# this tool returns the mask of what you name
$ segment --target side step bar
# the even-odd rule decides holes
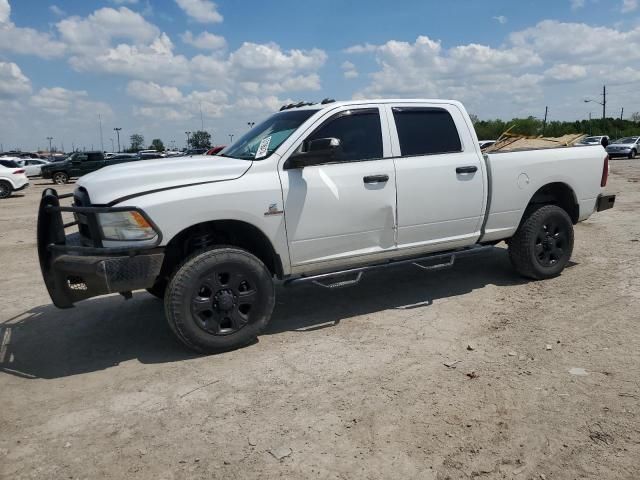
[[[383,263],[370,265],[362,267],[332,272],[309,276],[304,276],[291,279],[285,281],[283,286],[293,286],[309,282],[322,287],[331,289],[352,286],[359,283],[364,273],[372,270],[408,264],[412,264],[426,271],[438,270],[452,267],[456,259],[490,251],[496,248],[492,245],[486,246],[476,246],[448,252],[413,258],[396,260],[392,259]],[[349,276],[354,275],[354,278],[342,280],[340,278]],[[429,262],[428,266],[423,264]]]

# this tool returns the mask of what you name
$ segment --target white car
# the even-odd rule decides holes
[[[46,160],[38,159],[19,159],[15,161],[20,167],[24,169],[27,176],[30,177],[41,176],[41,167],[50,163],[50,162]]]
[[[10,162],[3,158],[0,162],[0,200],[8,197],[15,191],[23,190],[29,186],[29,181],[23,169],[16,166],[11,166]],[[5,162],[7,162],[9,166],[5,166]]]
[[[610,140],[608,136],[589,136],[584,138],[577,143],[580,145],[601,145],[606,148],[609,144]]]
[[[608,174],[608,157],[601,145],[482,154],[470,117],[461,103],[447,100],[373,100],[288,105],[249,131],[218,155],[129,163],[107,167],[79,178],[71,206],[51,188],[43,192],[38,222],[38,249],[43,276],[54,305],[66,309],[82,299],[120,291],[127,299],[133,290],[144,289],[164,299],[165,313],[172,331],[186,346],[200,352],[218,352],[240,347],[254,340],[268,323],[275,303],[274,279],[289,286],[310,282],[330,289],[354,285],[369,270],[404,264],[430,270],[452,266],[456,258],[484,251],[507,239],[510,259],[516,271],[527,278],[544,279],[559,275],[571,258],[574,241],[573,225],[613,206],[616,196],[603,194]],[[75,213],[79,225],[67,224],[76,231],[66,237],[61,211]]]

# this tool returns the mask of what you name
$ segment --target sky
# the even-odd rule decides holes
[[[571,120],[601,116],[601,106],[585,99],[601,101],[602,86],[607,84],[608,115],[628,117],[640,108],[640,0],[307,0],[0,0],[0,147],[28,150],[48,147],[48,136],[57,148],[117,149],[116,126],[123,146],[134,132],[143,135],[147,143],[160,137],[167,146],[184,147],[187,132],[204,128],[212,134],[214,144],[228,144],[232,135],[238,135],[286,103],[331,98],[449,98],[461,101],[480,119],[543,116],[547,105],[550,120]]]

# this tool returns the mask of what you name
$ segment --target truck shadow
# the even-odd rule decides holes
[[[174,362],[197,357],[176,341],[165,320],[162,302],[146,293],[138,292],[129,302],[117,295],[88,300],[69,310],[60,310],[51,305],[39,306],[0,323],[0,372],[27,378],[57,378],[107,369],[134,358],[145,364]],[[292,288],[278,287],[276,308],[271,322],[265,334],[277,334],[288,331],[307,332],[332,326],[353,317],[390,309],[406,309],[427,308],[436,300],[463,295],[488,285],[509,286],[527,282],[512,271],[505,249],[495,249],[493,253],[461,260],[453,269],[429,273],[407,266],[386,269],[370,273],[358,286],[337,290],[330,290],[314,286],[304,286]]]

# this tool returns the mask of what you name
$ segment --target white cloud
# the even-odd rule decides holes
[[[491,17],[495,20],[500,24],[503,25],[507,23],[508,23],[508,19],[506,16],[500,15],[501,16],[497,16]]]
[[[179,7],[190,17],[194,20],[200,23],[219,23],[223,21],[223,17],[217,10],[217,6],[214,2],[207,0],[175,0]]]
[[[186,31],[181,37],[183,42],[203,50],[215,50],[224,49],[226,46],[226,40],[222,37],[205,31],[196,36],[193,35],[191,31]]]
[[[350,54],[355,54],[370,53],[376,51],[378,47],[372,44],[367,43],[363,44],[354,45],[345,49],[344,52]]]
[[[10,5],[8,1],[9,0],[0,0],[0,24],[8,23],[9,22],[11,9]]]
[[[22,28],[15,25],[10,21],[11,8],[8,0],[0,0],[0,51],[19,54],[34,55],[44,58],[51,58],[61,56],[64,52],[65,48],[64,44],[55,40],[48,33],[41,33],[34,29],[30,28]]]
[[[78,16],[69,17],[56,24],[61,40],[65,42],[71,51],[77,54],[88,55],[93,55],[97,52],[109,47],[114,40],[128,40],[138,44],[151,41],[159,36],[160,30],[154,25],[150,23],[141,15],[125,7],[121,7],[117,9],[106,7],[95,11],[87,17],[83,18]]]
[[[626,13],[634,11],[638,9],[638,0],[623,0],[622,3],[622,7],[621,9],[622,13]]]
[[[31,82],[22,72],[19,66],[14,63],[0,62],[0,99],[13,99],[21,95],[27,94],[31,92]]]
[[[355,65],[351,62],[350,61],[346,61],[342,63],[341,67],[343,71],[343,74],[346,79],[350,79],[357,78],[359,75]]]
[[[556,114],[571,117],[584,108],[582,99],[598,91],[603,81],[612,87],[612,92],[620,91],[619,102],[640,102],[640,93],[632,93],[623,85],[631,85],[640,79],[640,63],[635,67],[633,63],[640,61],[640,27],[626,31],[577,23],[564,23],[548,20],[524,30],[512,33],[505,44],[497,47],[475,44],[465,44],[444,48],[441,42],[421,35],[413,43],[391,40],[381,45],[357,45],[347,50],[352,53],[372,55],[378,65],[368,76],[370,81],[362,90],[354,94],[355,98],[376,97],[419,97],[454,98],[464,101],[474,111],[488,115],[505,116],[537,113],[540,104],[553,103]],[[576,42],[575,38],[588,38],[589,42]],[[343,64],[343,71],[349,71],[350,64]],[[610,101],[613,109],[615,101],[613,92]]]
[[[127,93],[145,104],[134,108],[134,115],[151,118],[162,118],[161,115],[166,115],[169,120],[184,120],[195,117],[202,110],[203,114],[209,118],[215,118],[220,117],[228,106],[228,96],[225,92],[215,89],[204,91],[193,91],[185,96],[177,87],[163,86],[153,82],[132,81],[128,86]]]
[[[49,10],[55,15],[61,17],[66,15],[66,12],[58,6],[54,4],[49,7]]]
[[[140,1],[138,0],[109,0],[113,3],[117,5],[123,5],[128,4],[133,5],[138,3]]]
[[[577,10],[583,8],[585,5],[585,0],[570,0],[572,10]]]
[[[91,100],[86,91],[78,91],[70,90],[60,87],[55,87],[51,88],[42,88],[36,94],[32,96],[29,102],[30,105],[47,113],[59,116],[70,116],[75,119],[84,118],[93,118],[100,113],[104,116],[112,116],[112,110],[107,104]]]
[[[141,45],[121,44],[92,55],[75,56],[70,58],[70,64],[78,71],[102,72],[134,78],[151,80],[161,78],[170,79],[170,83],[179,84],[189,80],[189,62],[186,57],[174,54],[172,42],[164,32],[149,45]]]
[[[555,80],[562,81],[572,81],[584,78],[587,76],[587,70],[583,65],[556,64],[544,72],[545,76],[549,77]]]

